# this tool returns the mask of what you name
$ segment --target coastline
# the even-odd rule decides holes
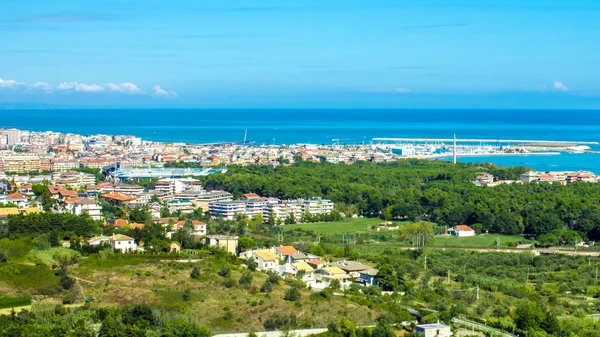
[[[559,152],[540,152],[536,153],[481,153],[473,154],[469,153],[465,154],[457,154],[456,156],[457,158],[466,157],[508,157],[515,156],[519,157],[534,156],[556,156],[562,154]],[[452,154],[436,154],[432,155],[427,155],[407,157],[407,158],[424,159],[437,159],[452,158]]]

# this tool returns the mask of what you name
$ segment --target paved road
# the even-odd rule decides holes
[[[319,334],[327,331],[326,327],[319,329],[306,329],[292,330],[288,331],[288,334],[292,334],[297,337],[303,337],[308,336],[314,334]],[[282,336],[283,332],[281,331],[265,331],[263,332],[255,332],[260,337],[278,337]],[[212,337],[247,337],[249,333],[233,333],[229,334],[220,334]]]

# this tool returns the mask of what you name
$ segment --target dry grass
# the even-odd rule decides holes
[[[263,321],[275,313],[288,315],[292,314],[296,315],[299,327],[324,327],[332,321],[338,321],[344,314],[360,324],[371,324],[379,314],[366,307],[349,302],[342,297],[333,297],[327,302],[310,300],[310,292],[307,288],[302,291],[302,300],[296,303],[283,300],[284,293],[290,287],[282,281],[269,295],[258,291],[268,276],[255,271],[252,284],[248,289],[237,286],[226,288],[222,283],[224,278],[216,274],[221,266],[213,261],[205,261],[195,264],[156,262],[133,265],[121,265],[109,271],[104,269],[94,272],[86,268],[72,268],[75,276],[82,270],[82,278],[95,282],[78,282],[87,296],[94,299],[96,306],[116,306],[143,303],[167,308],[191,315],[200,323],[209,327],[215,333],[238,331],[264,331]],[[244,270],[239,267],[232,266],[231,278],[238,281]],[[189,275],[193,265],[199,266],[201,277],[197,280],[191,279]],[[190,290],[191,299],[187,302],[182,299],[186,288]],[[232,312],[226,316],[226,312]]]

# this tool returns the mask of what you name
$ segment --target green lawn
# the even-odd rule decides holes
[[[505,235],[488,234],[484,235],[479,235],[472,237],[462,237],[440,236],[436,236],[433,246],[462,247],[480,247],[484,248],[491,247],[496,247],[496,239],[499,238],[501,247],[507,247],[508,244],[515,244],[518,242],[529,242],[524,237],[517,235]]]
[[[341,221],[303,224],[293,225],[283,225],[284,230],[299,229],[309,230],[319,234],[338,234],[349,233],[368,232],[373,225],[377,225],[384,221],[377,218],[348,218]]]

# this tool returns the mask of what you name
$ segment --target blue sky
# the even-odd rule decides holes
[[[595,42],[600,34],[600,2],[596,0],[478,0],[360,0],[219,0],[185,1],[129,0],[79,1],[65,0],[0,0],[0,107],[290,107],[491,108],[600,108],[600,43]]]

